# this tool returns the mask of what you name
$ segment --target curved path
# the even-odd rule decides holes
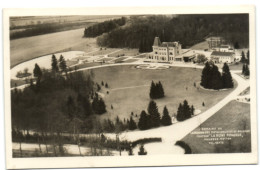
[[[178,150],[174,145],[176,141],[180,140],[187,135],[205,121],[217,112],[222,108],[228,103],[233,100],[243,91],[249,86],[249,80],[246,80],[236,74],[239,71],[231,71],[232,76],[237,82],[237,87],[229,94],[215,105],[210,108],[202,113],[187,120],[183,122],[176,123],[169,126],[163,127],[142,131],[137,130],[135,131],[124,132],[120,134],[120,138],[132,141],[143,138],[158,137],[162,138],[162,143],[158,143],[150,144],[153,148],[161,148],[161,150],[166,152],[172,150]],[[198,66],[193,64],[179,63],[168,64],[162,63],[146,63],[138,61],[133,63],[124,63],[95,66],[81,69],[75,71],[83,71],[98,68],[115,66],[130,65],[136,65],[145,64],[145,65],[149,64],[157,66],[162,65],[168,65],[176,67],[188,67],[201,69],[204,66]],[[106,134],[108,137],[115,138],[115,134]],[[23,88],[28,85],[24,85],[17,88]],[[76,72],[73,71],[69,73]],[[175,153],[180,153],[179,151]],[[171,153],[173,152],[168,152]]]

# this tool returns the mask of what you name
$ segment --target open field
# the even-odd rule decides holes
[[[163,85],[166,97],[165,98],[156,100],[156,102],[159,108],[159,112],[162,113],[162,108],[166,105],[171,115],[177,112],[177,108],[180,102],[183,102],[184,99],[187,99],[190,105],[194,105],[195,109],[204,111],[215,104],[232,91],[233,89],[221,91],[211,91],[200,89],[194,87],[194,81],[198,86],[201,76],[201,69],[173,67],[169,69],[160,70],[136,69],[135,66],[111,66],[101,68],[93,69],[95,76],[95,82],[101,84],[101,81],[108,82],[109,89],[102,86],[101,94],[102,93],[106,104],[108,113],[101,116],[104,118],[109,118],[114,119],[118,115],[122,119],[126,119],[130,117],[130,113],[133,111],[135,116],[137,114],[136,120],[142,110],[146,110],[150,99],[149,94],[150,85],[152,80],[156,82],[161,81]],[[205,107],[201,106],[204,101]],[[110,94],[106,94],[108,90]],[[113,105],[113,109],[111,109],[111,105]]]
[[[113,48],[99,48],[101,49],[92,53],[87,54],[90,56],[91,55],[95,56],[96,55],[106,55],[110,53],[112,53],[118,50],[119,50],[121,49]]]
[[[110,53],[109,57],[113,57],[124,56],[135,56],[139,54],[139,53],[138,49],[123,49],[119,51],[111,54]]]
[[[204,42],[201,42],[192,46],[192,47],[189,48],[195,50],[200,50],[209,49],[209,45],[208,45],[207,41],[202,41]]]
[[[207,120],[199,127],[195,129],[182,140],[190,146],[192,150],[192,153],[228,153],[232,153],[251,152],[251,143],[250,120],[250,104],[243,103],[232,101]],[[239,130],[247,131],[241,133],[242,137],[241,136],[235,137],[236,136],[231,137],[231,140],[224,140],[224,144],[209,144],[209,141],[205,141],[204,138],[197,137],[196,134],[192,134],[193,132],[200,131],[204,128],[220,128],[224,131]],[[227,134],[224,135],[227,137]]]
[[[11,67],[12,67],[22,62],[41,56],[53,53],[60,51],[65,51],[78,50],[88,52],[94,51],[97,46],[96,45],[96,39],[92,38],[83,38],[84,29],[76,29],[78,30],[73,30],[43,35],[36,36],[32,37],[24,38],[13,40],[10,41],[10,57]]]

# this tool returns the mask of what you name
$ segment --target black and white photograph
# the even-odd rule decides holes
[[[126,8],[125,12],[117,13],[115,9],[94,10],[85,13],[81,8],[68,11],[63,8],[58,12],[53,9],[30,10],[20,9],[4,9],[4,52],[5,110],[6,159],[8,168],[60,168],[58,162],[66,162],[61,167],[103,167],[187,165],[257,163],[256,75],[255,64],[255,21],[254,6],[228,7],[209,7],[207,12],[201,11],[202,7],[191,8],[183,7],[175,12],[174,7],[160,8],[155,12],[152,8],[143,13],[141,9],[133,10]],[[83,163],[79,164],[67,161],[72,159]],[[33,160],[34,164],[22,164]],[[165,159],[161,162],[155,161],[159,159]]]

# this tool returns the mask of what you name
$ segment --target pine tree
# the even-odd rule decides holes
[[[193,104],[191,107],[190,113],[191,111],[191,115],[194,115],[194,111],[195,111]]]
[[[201,82],[201,84],[204,88],[213,89],[217,90],[222,88],[223,87],[222,78],[220,72],[218,71],[218,67],[212,63],[206,62],[205,66],[202,71]]]
[[[151,127],[159,127],[160,125],[160,114],[159,114],[157,105],[153,100],[151,101],[150,102],[148,106],[148,109],[147,109],[150,116],[150,123]]]
[[[248,49],[247,54],[247,64],[250,64],[250,54]]]
[[[145,111],[143,110],[141,113],[138,124],[138,128],[141,130],[144,130],[149,129],[149,118]]]
[[[180,103],[177,111],[177,115],[176,117],[178,121],[183,121],[187,119],[191,118],[192,114],[192,110],[188,104],[187,100],[184,100],[183,104]]]
[[[42,76],[42,72],[40,68],[36,62],[35,67],[33,71],[34,77],[38,78],[37,79],[37,83],[38,82],[40,81]]]
[[[58,72],[59,71],[58,64],[57,60],[55,55],[53,53],[52,58],[52,63],[51,64],[53,73],[54,72]]]
[[[102,80],[101,85],[104,86],[104,82]]]
[[[135,130],[137,127],[135,122],[132,117],[131,115],[129,123],[129,130]]]
[[[209,88],[209,84],[208,86],[209,82],[209,77],[210,79],[209,74],[210,66],[208,62],[206,62],[204,67],[202,71],[201,81],[201,85],[206,88]]]
[[[61,55],[59,59],[59,66],[61,70],[61,72],[66,72],[67,71],[67,67],[66,62],[63,56]]]
[[[108,84],[106,82],[105,87],[108,88]]]
[[[160,81],[159,81],[157,86],[158,90],[158,98],[160,98],[164,97],[164,90],[162,85]]]
[[[245,65],[244,63],[242,69],[242,73],[244,76],[245,73],[245,68],[246,70]]]
[[[155,88],[155,84],[152,80],[150,90],[150,98],[153,99],[155,98],[155,92],[156,86]]]
[[[243,63],[247,62],[246,61],[245,55],[243,50],[242,52],[241,55],[241,60],[239,60]]]
[[[141,145],[139,149],[138,155],[147,155],[147,152],[145,150],[143,145]]]
[[[222,69],[222,76],[223,88],[233,88],[234,84],[233,83],[232,77],[228,66],[227,63],[224,63],[224,65]]]
[[[250,74],[249,68],[247,64],[245,64],[245,69],[244,74],[245,76],[249,76]]]
[[[167,107],[165,106],[163,111],[163,115],[161,121],[162,125],[167,126],[172,124],[171,117],[170,118],[169,113]]]
[[[185,120],[191,118],[191,110],[189,105],[188,104],[187,100],[184,100],[183,105],[183,112]]]
[[[181,103],[180,102],[177,112],[176,118],[178,121],[182,121],[186,119],[185,118],[183,112],[183,107]]]

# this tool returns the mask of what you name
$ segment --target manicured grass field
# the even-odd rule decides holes
[[[138,114],[138,118],[142,110],[146,110],[150,100],[149,95],[150,85],[152,80],[156,82],[161,81],[163,85],[165,93],[165,98],[156,100],[160,113],[162,113],[163,108],[166,104],[171,115],[176,114],[179,103],[186,99],[188,100],[188,103],[194,105],[195,109],[203,111],[212,106],[232,91],[232,89],[224,91],[211,91],[200,89],[194,86],[194,82],[199,85],[201,74],[201,69],[173,67],[169,69],[161,70],[140,69],[136,69],[135,66],[112,66],[108,67],[93,69],[95,76],[95,81],[101,84],[101,81],[108,84],[109,88],[102,87],[102,91],[108,112],[108,113],[101,116],[105,118],[114,118],[118,115],[122,119],[126,119],[130,117],[130,114],[133,110],[134,115]],[[201,106],[204,101],[205,107]],[[111,104],[113,105],[113,109],[111,109]],[[106,94],[108,90],[110,94]]]
[[[210,144],[202,138],[198,138],[195,134],[190,134],[183,138],[182,140],[190,146],[192,150],[192,153],[232,153],[251,152],[251,143],[250,120],[250,104],[243,103],[232,101],[229,103],[214,115],[207,120],[199,127],[192,131],[199,131],[203,128],[222,128],[223,131],[234,130],[249,130],[249,133],[242,133],[243,137],[231,137],[231,140],[225,140],[223,144]]]
[[[105,55],[116,51],[120,49],[114,48],[102,48],[102,51],[101,49],[92,53],[87,54],[91,56],[100,55]]]
[[[138,49],[123,49],[119,51],[109,55],[109,57],[113,57],[124,56],[135,56],[139,54],[139,53]]]
[[[197,44],[195,44],[195,45],[191,47],[191,49],[196,50],[200,50],[209,49],[209,46],[207,42],[206,41],[202,41],[204,42],[201,42]]]

